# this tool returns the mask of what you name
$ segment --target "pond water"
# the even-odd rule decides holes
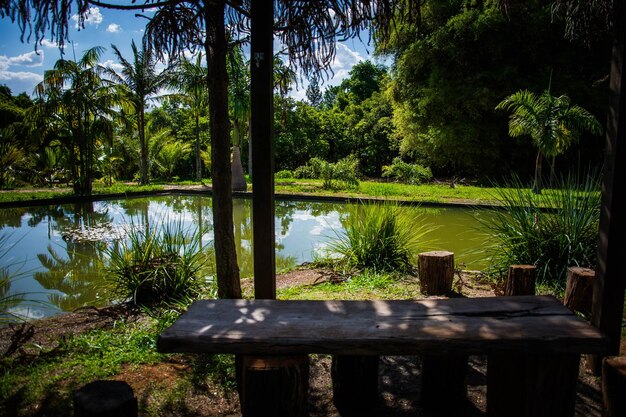
[[[144,198],[134,198],[42,207],[31,207],[0,209],[0,265],[11,277],[0,289],[0,301],[11,294],[24,293],[24,300],[10,307],[10,312],[24,317],[39,318],[73,310],[84,305],[102,305],[107,303],[102,283],[106,273],[106,247],[117,239],[123,238],[125,229],[130,223],[134,227],[171,221],[180,221],[184,228],[201,230],[201,246],[211,256],[213,233],[210,197],[181,195]],[[291,201],[276,201],[276,263],[279,270],[289,268],[323,255],[329,242],[343,231],[342,220],[350,214],[350,205],[338,203]],[[426,224],[428,229],[423,250],[446,250],[454,252],[456,264],[464,269],[483,269],[486,265],[483,249],[489,241],[487,236],[481,232],[477,216],[489,216],[489,212],[460,208],[436,208],[412,207],[407,209],[417,224]],[[237,251],[242,277],[250,277],[253,273],[251,201],[237,198],[234,202],[234,217]]]

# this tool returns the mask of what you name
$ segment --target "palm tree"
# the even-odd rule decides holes
[[[122,66],[121,75],[111,69],[107,69],[107,73],[112,80],[122,87],[130,102],[137,118],[137,126],[140,148],[140,161],[141,183],[146,185],[149,181],[148,158],[148,148],[145,135],[145,110],[149,101],[156,98],[158,93],[166,84],[166,72],[157,73],[155,56],[150,49],[143,48],[139,51],[133,40],[131,46],[133,55],[132,63],[125,59],[117,47],[112,45],[114,53]]]
[[[39,99],[37,105],[33,109],[34,114],[32,118],[55,134],[66,149],[71,166],[75,194],[81,195],[91,194],[94,169],[96,143],[112,133],[112,118],[115,113],[114,107],[125,104],[114,85],[102,77],[104,70],[98,63],[104,50],[100,47],[95,47],[86,51],[78,61],[60,59],[55,64],[54,69],[44,72],[44,80],[36,86],[36,92]]]
[[[202,181],[202,167],[200,129],[200,118],[206,111],[208,101],[207,90],[207,68],[202,65],[202,53],[198,53],[194,62],[183,58],[178,64],[171,80],[171,84],[176,88],[183,93],[185,100],[190,107],[191,112],[194,119],[195,153],[196,175],[196,181]]]
[[[553,159],[567,150],[571,145],[579,140],[582,131],[587,131],[596,135],[601,133],[601,126],[594,116],[586,110],[576,105],[572,105],[570,99],[564,95],[557,97],[550,94],[549,90],[546,90],[539,96],[527,90],[521,90],[507,97],[497,105],[495,109],[511,111],[509,123],[509,136],[518,137],[528,135],[532,138],[533,143],[538,149],[536,160],[533,192],[541,193],[541,182],[542,160],[544,156]]]
[[[229,104],[231,116],[233,132],[233,145],[231,170],[232,176],[232,187],[233,191],[247,191],[247,186],[241,161],[241,154],[240,150],[242,133],[242,124],[250,118],[250,78],[247,70],[248,66],[244,59],[242,49],[239,44],[235,44],[229,51],[228,58],[228,71],[230,86]]]

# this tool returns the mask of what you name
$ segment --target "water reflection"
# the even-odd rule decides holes
[[[0,298],[6,294],[28,293],[27,299],[48,303],[34,307],[25,314],[32,316],[45,316],[73,310],[84,305],[95,305],[107,302],[103,286],[107,266],[106,251],[108,245],[115,244],[124,225],[147,228],[169,221],[176,221],[190,231],[199,231],[201,238],[200,244],[209,261],[210,266],[214,264],[212,211],[210,198],[199,196],[164,196],[147,198],[134,198],[77,204],[0,210],[0,235],[10,236],[8,255],[0,259],[1,265],[8,274],[20,272],[23,277],[0,287]],[[287,269],[303,262],[313,260],[317,254],[322,254],[330,239],[342,230],[342,219],[349,215],[346,204],[297,201],[276,201],[276,264],[278,270]],[[423,220],[439,226],[427,239],[436,244],[426,249],[445,249],[455,252],[456,262],[470,269],[480,269],[485,264],[475,252],[483,246],[487,238],[476,233],[478,224],[470,210],[447,209],[418,209]],[[242,278],[253,275],[253,255],[251,201],[246,199],[234,199],[233,215],[237,254]]]

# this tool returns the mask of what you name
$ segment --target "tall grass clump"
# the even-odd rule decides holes
[[[493,237],[495,245],[489,250],[492,270],[502,274],[511,264],[527,264],[536,265],[538,272],[538,283],[547,285],[559,291],[565,288],[568,266],[595,267],[599,224],[600,198],[599,174],[594,173],[583,176],[571,174],[556,181],[556,187],[539,194],[533,193],[531,189],[524,186],[516,176],[504,188],[496,188],[495,196],[501,203],[505,210],[496,210],[491,221],[481,223]]]
[[[329,249],[332,253],[340,256],[340,261],[350,268],[369,269],[382,272],[387,271],[409,272],[413,271],[413,263],[414,257],[423,243],[422,239],[429,229],[423,224],[417,216],[397,205],[389,203],[377,203],[368,205],[364,204],[355,205],[351,207],[346,218],[342,221],[344,228],[344,232],[337,232],[336,239],[330,242]]]
[[[127,226],[127,238],[117,242],[108,249],[110,278],[114,294],[119,299],[132,301],[135,305],[151,307],[168,305],[185,304],[197,297],[208,285],[201,273],[208,257],[200,250],[200,237],[197,230],[190,232],[179,222],[163,222],[156,226],[137,226],[132,224]]]

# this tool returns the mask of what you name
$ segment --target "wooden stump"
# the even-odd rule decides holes
[[[539,355],[527,355],[515,353],[507,354],[493,354],[488,356],[487,381],[487,417],[573,417],[575,409],[576,385],[578,377],[580,355],[566,353]]]
[[[592,269],[577,267],[569,267],[568,272],[566,289],[563,302],[565,306],[574,312],[576,311],[586,313],[590,313],[595,276],[595,271]]]
[[[445,295],[451,291],[454,274],[454,253],[445,251],[433,251],[418,254],[418,261],[420,289],[423,294],[430,295]]]
[[[621,417],[626,416],[626,357],[618,357],[614,356],[604,358],[602,362],[602,386],[604,409],[603,417]]]
[[[73,396],[74,416],[77,417],[137,417],[138,413],[137,406],[137,402],[132,389],[125,381],[99,380],[88,384],[75,391]]]
[[[535,295],[536,267],[533,265],[512,265],[509,267],[505,290],[505,296],[528,295]]]
[[[333,401],[338,411],[343,417],[371,415],[378,399],[378,378],[379,356],[335,355],[332,359],[331,371],[333,387]]]
[[[465,407],[467,402],[467,376],[468,356],[424,356],[422,359],[421,389],[419,401],[421,406],[439,409],[454,410],[459,410]]]
[[[284,417],[308,417],[309,360],[308,355],[288,356],[253,356],[245,355],[240,357],[241,363],[241,385],[239,389],[242,417],[263,417],[267,416]]]

